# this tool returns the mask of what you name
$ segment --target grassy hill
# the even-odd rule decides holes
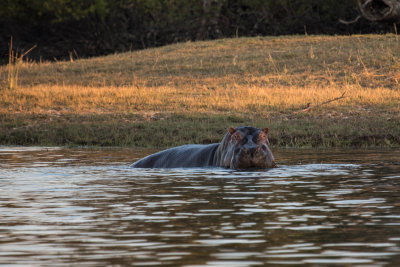
[[[17,68],[18,85],[10,88],[8,78],[9,66],[0,66],[0,144],[33,145],[91,145],[114,146],[166,147],[186,143],[204,143],[219,142],[229,126],[250,125],[270,128],[270,140],[273,146],[321,147],[368,146],[400,146],[400,43],[396,35],[361,35],[357,36],[295,36],[224,39],[214,41],[182,43],[163,47],[88,59],[72,59],[67,62],[20,62],[10,67]],[[301,111],[308,106],[312,108],[307,112]],[[344,98],[328,102],[343,95]]]

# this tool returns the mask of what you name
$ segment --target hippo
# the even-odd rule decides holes
[[[277,167],[274,157],[270,149],[270,144],[267,136],[269,128],[260,129],[248,126],[242,126],[235,128],[231,127],[220,143],[206,145],[192,144],[175,147],[158,152],[141,159],[131,165],[130,167],[137,168],[176,168],[199,167],[222,167],[234,169],[261,168],[270,168]]]

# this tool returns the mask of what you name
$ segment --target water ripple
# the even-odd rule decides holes
[[[279,169],[238,171],[219,168],[193,169],[128,169],[132,159],[142,157],[139,151],[115,149],[14,148],[0,147],[0,265],[11,266],[131,265],[136,266],[237,266],[295,265],[343,265],[396,266],[400,264],[400,178],[399,152],[395,150],[329,151],[287,150],[277,151],[276,155],[281,161]]]

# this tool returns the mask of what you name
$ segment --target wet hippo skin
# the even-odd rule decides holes
[[[201,145],[193,144],[176,147],[161,151],[139,160],[130,166],[134,168],[171,168],[194,167],[223,167],[235,169],[252,168],[269,168],[276,167],[275,160],[269,146],[269,141],[267,136],[268,132],[268,128],[260,129],[247,126],[241,126],[243,127],[231,128],[220,143],[207,145]]]

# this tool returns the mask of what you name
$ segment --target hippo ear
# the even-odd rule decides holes
[[[237,130],[235,128],[231,127],[229,128],[229,132],[231,135]]]
[[[269,128],[264,128],[263,131],[265,134],[268,134],[269,130]]]

